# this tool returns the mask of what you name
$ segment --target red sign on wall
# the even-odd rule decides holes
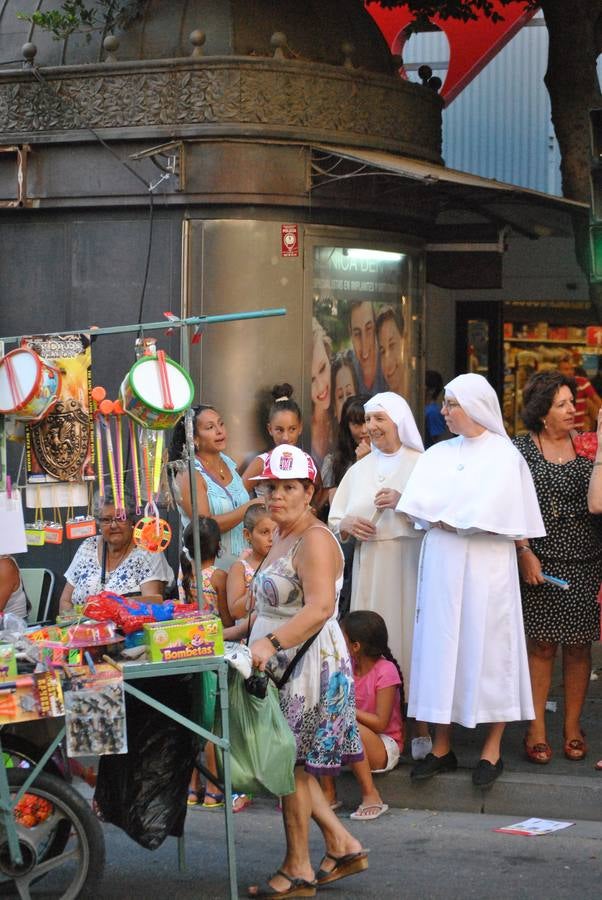
[[[298,231],[298,224],[281,224],[281,253],[282,257],[299,257]]]
[[[493,9],[503,17],[502,21],[494,22],[481,11],[475,11],[477,19],[466,22],[434,16],[431,21],[447,36],[450,49],[450,59],[446,78],[440,93],[448,105],[503,48],[534,14],[536,10],[527,11],[518,3],[505,6],[497,0],[492,0]],[[376,22],[394,54],[401,55],[407,39],[403,31],[415,18],[407,7],[384,9],[376,2],[367,2],[366,7]]]

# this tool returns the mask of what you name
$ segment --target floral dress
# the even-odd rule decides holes
[[[280,692],[280,706],[297,741],[297,763],[314,775],[337,775],[343,765],[361,760],[363,752],[356,720],[355,690],[352,669],[345,641],[337,620],[337,603],[334,612],[295,667],[288,681]],[[304,606],[302,586],[294,567],[294,557],[303,536],[284,555],[258,572],[253,583],[252,591],[258,615],[251,636],[251,642],[260,639],[297,614]],[[277,653],[269,665],[270,670],[279,680],[299,648],[295,647]],[[336,584],[337,602],[342,577]]]
[[[548,583],[541,585],[528,585],[521,579],[521,591],[526,635],[534,640],[574,645],[588,643],[600,638],[600,613],[597,597],[602,577],[602,550],[600,518],[589,513],[587,505],[587,491],[592,469],[592,461],[581,455],[561,465],[546,461],[530,435],[522,435],[512,441],[525,458],[532,475],[546,531],[546,537],[530,539],[530,544],[545,573],[566,580],[570,586],[568,590],[562,590]]]

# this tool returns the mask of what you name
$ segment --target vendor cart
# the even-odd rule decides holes
[[[65,736],[64,724],[37,763],[30,768],[7,768],[0,741],[0,889],[11,882],[22,900],[48,896],[48,883],[62,900],[74,900],[78,897],[90,896],[102,874],[104,859],[104,841],[100,824],[83,798],[70,784],[58,777],[44,772],[44,767]],[[228,665],[223,657],[187,659],[164,663],[125,663],[122,667],[125,691],[202,738],[210,740],[223,751],[224,786],[226,798],[231,795],[227,674]],[[187,718],[150,696],[132,683],[151,678],[191,674],[202,679],[211,672],[217,674],[222,736],[215,735],[197,721]],[[232,805],[224,804],[226,828],[226,845],[231,899],[238,897]],[[180,863],[184,858],[184,837],[178,839]]]

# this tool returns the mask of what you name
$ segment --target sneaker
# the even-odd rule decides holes
[[[457,759],[452,750],[442,757],[437,757],[432,753],[428,753],[424,760],[418,761],[411,771],[410,776],[412,780],[416,781],[428,779],[438,774],[449,771],[455,771],[457,768]]]
[[[411,755],[413,760],[423,760],[432,750],[432,740],[430,736],[422,736],[411,739]]]

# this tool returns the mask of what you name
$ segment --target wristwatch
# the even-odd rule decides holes
[[[270,632],[265,637],[270,641],[277,652],[281,651],[284,649],[278,639],[274,634]]]

